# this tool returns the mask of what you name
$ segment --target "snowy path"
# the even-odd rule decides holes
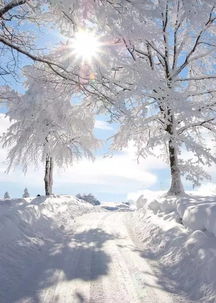
[[[128,213],[109,212],[105,213],[90,214],[77,218],[76,232],[67,232],[67,236],[62,243],[56,243],[46,256],[42,263],[40,262],[30,270],[28,279],[22,283],[25,290],[25,295],[20,293],[18,299],[14,293],[14,299],[10,302],[29,303],[111,303],[151,303],[169,303],[178,301],[160,288],[152,271],[146,260],[141,257],[134,243],[130,238],[124,222],[124,218]],[[22,292],[22,288],[16,291]]]

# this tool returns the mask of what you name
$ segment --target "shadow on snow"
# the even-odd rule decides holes
[[[205,303],[205,296],[209,293],[205,291],[208,287],[209,283],[214,283],[216,288],[215,277],[216,268],[215,264],[216,258],[216,243],[215,238],[211,233],[199,231],[196,232],[200,242],[195,242],[189,245],[187,241],[191,239],[190,236],[191,234],[176,227],[174,227],[167,231],[163,230],[159,226],[155,226],[154,229],[159,231],[153,233],[154,236],[150,236],[151,238],[145,240],[146,241],[145,248],[141,243],[141,249],[134,249],[142,258],[149,260],[153,271],[153,274],[149,272],[142,272],[143,275],[152,275],[157,278],[157,285],[150,285],[145,282],[144,284],[151,287],[161,289],[177,295],[182,295],[195,302],[200,301],[203,297]],[[201,270],[206,267],[210,260],[211,267],[207,269],[204,274]],[[165,217],[168,221],[172,216],[167,216]],[[214,298],[211,302],[215,302]]]
[[[8,280],[1,279],[1,289],[0,293],[1,303],[21,302],[21,300],[28,299],[33,303],[40,303],[44,302],[40,295],[41,292],[45,289],[53,286],[62,281],[70,281],[75,279],[79,279],[85,281],[90,281],[98,279],[99,277],[107,274],[111,257],[104,253],[103,248],[104,243],[114,238],[115,237],[98,228],[85,231],[80,233],[76,233],[71,235],[62,233],[63,241],[59,241],[51,240],[51,245],[45,245],[40,248],[39,257],[38,259],[31,251],[26,251],[26,256],[28,256],[27,264],[24,263],[25,267],[16,274],[17,279],[12,284],[13,290],[9,285]],[[78,292],[75,293],[76,298],[75,302],[85,302],[85,298]],[[57,295],[56,297],[51,299],[53,303],[60,301]],[[19,249],[22,250],[22,246],[18,247],[16,253],[19,256]]]

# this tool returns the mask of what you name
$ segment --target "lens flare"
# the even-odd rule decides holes
[[[97,58],[98,55],[100,51],[100,43],[97,37],[93,32],[85,31],[81,31],[77,32],[74,38],[71,43],[72,52],[75,56],[76,58],[80,59],[84,62],[88,62],[88,63],[92,61],[92,59]]]

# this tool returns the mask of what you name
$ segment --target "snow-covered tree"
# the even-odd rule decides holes
[[[4,199],[10,199],[10,196],[8,192],[5,192],[4,197]]]
[[[23,198],[28,198],[30,196],[27,188],[24,189]]]
[[[14,102],[10,103],[10,109],[7,115],[12,120],[12,124],[3,138],[4,146],[11,148],[8,155],[9,163],[9,169],[15,165],[22,165],[25,172],[30,164],[34,163],[37,164],[41,161],[45,163],[45,175],[44,179],[46,196],[52,194],[53,174],[53,163],[60,167],[70,164],[84,156],[90,158],[94,158],[91,151],[97,147],[98,143],[97,139],[93,136],[92,131],[94,127],[94,117],[88,106],[84,104],[74,105],[71,104],[71,87],[60,86],[52,81],[41,76],[41,70],[30,66],[24,70],[27,78],[26,84],[27,89],[25,94],[17,98]]]
[[[198,164],[208,165],[216,159],[205,143],[206,133],[210,133],[215,137],[215,97],[216,91],[215,87],[216,75],[215,70],[216,48],[216,17],[215,0],[200,1],[172,0],[164,0],[128,1],[122,0],[108,1],[71,1],[63,0],[59,3],[53,0],[52,3],[65,13],[61,23],[61,29],[70,37],[72,29],[79,30],[79,24],[88,27],[90,22],[94,24],[93,27],[102,38],[103,47],[98,64],[94,64],[94,80],[89,80],[86,84],[89,94],[115,118],[120,122],[121,127],[115,138],[114,148],[119,149],[125,148],[131,140],[137,148],[137,155],[145,157],[154,151],[156,147],[162,148],[159,155],[164,157],[170,166],[171,180],[170,194],[180,194],[183,190],[180,174],[185,174],[187,178],[197,184],[206,174]],[[185,150],[193,154],[192,158],[185,160],[180,153]]]
[[[113,145],[114,149],[121,149],[126,147],[131,140],[137,148],[137,156],[145,157],[156,150],[161,149],[159,153],[170,165],[171,176],[172,180],[169,193],[178,194],[183,191],[180,174],[184,174],[197,185],[205,173],[198,164],[208,165],[215,160],[211,150],[205,144],[206,133],[210,132],[215,138],[215,63],[216,50],[215,39],[215,0],[159,0],[133,1],[117,0],[113,1],[105,0],[79,0],[15,1],[1,2],[0,15],[5,21],[2,25],[2,37],[0,42],[5,47],[27,56],[34,61],[41,62],[41,70],[48,66],[53,73],[50,79],[44,79],[46,85],[49,80],[66,99],[72,94],[70,85],[73,85],[74,91],[81,90],[91,98],[91,104],[97,103],[98,108],[111,114],[112,118],[118,120],[121,126]],[[15,38],[3,27],[11,19],[19,20],[16,16],[21,14],[23,21],[27,10],[28,22],[38,17],[37,10],[42,12],[44,8],[46,18],[52,15],[52,23],[58,26],[64,36],[64,42],[58,50],[45,56],[39,52],[32,51],[32,47],[28,44],[32,39],[26,40],[26,35],[19,37],[21,27],[14,30]],[[74,35],[85,27],[96,32],[103,45],[99,60],[95,60],[91,67],[82,65],[82,61],[75,60],[72,53]],[[50,185],[52,178],[52,157],[48,157],[46,162],[47,174]],[[181,152],[186,150],[194,155],[187,161],[181,156]],[[21,10],[18,14],[10,9]],[[65,37],[69,38],[65,44]],[[11,27],[16,23],[12,22]]]

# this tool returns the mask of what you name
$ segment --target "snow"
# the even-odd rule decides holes
[[[155,194],[151,195],[147,198],[141,195],[136,202],[137,209],[150,210],[155,214],[161,213],[168,214],[174,212],[177,220],[182,220],[184,226],[193,231],[198,230],[206,230],[216,236],[216,196],[203,196],[189,195],[185,194],[179,197],[172,196],[168,196],[164,194],[160,196],[158,191],[158,196]]]
[[[215,273],[216,255],[215,219],[216,203],[216,196],[204,197],[192,195],[185,195],[177,198],[164,195],[148,194],[139,198],[137,202],[138,209],[133,212],[125,203],[105,202],[100,206],[95,206],[70,196],[58,196],[0,200],[0,285],[0,303],[14,302],[18,303],[49,302],[88,302],[101,303],[120,302],[135,303],[154,302],[175,303],[182,302],[186,303],[197,302],[214,303],[216,295],[216,277]]]
[[[134,206],[133,202],[128,203],[120,202],[122,203],[118,202],[102,202],[101,205],[102,208],[106,210],[113,211],[130,211],[134,210]]]
[[[164,195],[160,196],[151,195],[140,197],[137,202],[138,209],[132,216],[132,229],[133,233],[140,240],[141,253],[143,257],[148,258],[154,270],[154,274],[158,277],[160,286],[171,292],[182,295],[186,298],[184,302],[215,302],[216,294],[216,276],[215,272],[216,256],[216,196],[208,196],[184,195],[180,197],[171,197]]]
[[[154,277],[141,272],[152,272],[147,262],[140,256],[135,243],[130,237],[124,218],[132,212],[102,211],[100,206],[96,207],[82,201],[69,196],[54,196],[49,198],[44,197],[10,200],[0,202],[1,213],[0,224],[0,237],[1,241],[0,262],[1,273],[0,278],[1,287],[0,294],[0,302],[33,303],[59,302],[70,303],[83,302],[106,303],[114,302],[137,303],[149,302],[149,296],[155,302],[174,303],[173,296],[162,290],[157,288],[157,283]]]
[[[20,295],[20,288],[23,292],[23,281],[32,277],[27,277],[33,270],[34,274],[42,261],[48,257],[49,250],[54,248],[65,239],[65,235],[68,230],[72,231],[74,226],[76,217],[93,211],[95,212],[100,211],[100,209],[70,196],[54,196],[47,198],[42,196],[35,198],[4,200],[0,200],[0,273],[0,302],[14,302]],[[13,289],[13,295],[10,290],[10,289]]]
[[[69,302],[73,301],[101,303],[118,302],[132,303],[155,302],[177,302],[182,297],[184,302],[197,302],[214,303],[216,296],[216,197],[207,197],[183,195],[180,176],[197,186],[205,179],[209,180],[208,171],[204,170],[215,162],[216,125],[214,120],[215,102],[215,4],[215,0],[185,1],[123,1],[51,0],[44,5],[40,3],[37,7],[13,0],[2,5],[1,14],[5,25],[2,29],[1,42],[5,47],[2,53],[7,59],[1,70],[4,77],[19,93],[6,86],[0,87],[4,102],[8,99],[9,111],[6,115],[13,121],[8,130],[2,137],[3,147],[10,148],[8,155],[9,167],[22,164],[24,172],[31,163],[50,162],[50,176],[44,180],[52,185],[52,159],[59,168],[83,157],[94,158],[92,153],[100,144],[94,136],[95,114],[109,114],[110,120],[120,122],[110,148],[121,153],[131,142],[135,145],[137,159],[156,155],[171,167],[171,187],[167,194],[160,197],[144,195],[137,200],[137,212],[132,213],[126,203],[95,207],[69,196],[54,196],[12,200],[7,192],[0,204],[0,302],[10,303]],[[101,50],[88,67],[83,66],[81,57],[74,62],[70,42],[77,31],[77,26],[96,30],[98,38],[101,42]],[[39,45],[30,45],[34,24],[51,26],[63,35],[49,50],[45,47],[42,52],[35,52]],[[16,79],[20,68],[26,80],[23,94],[10,78]],[[11,50],[31,58],[35,64],[24,68],[25,61],[19,63]],[[31,31],[26,30],[21,34],[26,19]],[[79,102],[71,103],[71,97],[80,98]],[[115,183],[110,167],[111,183]],[[143,181],[143,173],[135,176]],[[157,181],[154,175],[149,182]],[[126,166],[122,169],[125,178]],[[11,29],[12,39],[7,29]],[[134,166],[130,171],[130,181]]]
[[[182,219],[184,225],[192,230],[201,230],[206,231],[206,230],[211,233],[216,237],[216,200],[215,203],[208,203],[190,206],[186,208]]]
[[[49,234],[43,229],[45,234],[41,235],[28,233],[22,234],[22,239],[15,235],[14,248],[11,252],[12,242],[4,256],[6,262],[1,264],[3,271],[1,275],[1,303],[15,302],[20,303],[38,303],[55,302],[74,303],[83,302],[106,303],[114,302],[137,303],[149,302],[150,296],[153,302],[170,303],[179,302],[172,299],[173,295],[157,288],[157,283],[154,276],[146,275],[145,272],[151,272],[148,262],[139,255],[136,245],[130,237],[125,222],[125,217],[131,212],[107,211],[92,212],[77,217],[75,226],[71,225],[67,232],[56,228]],[[51,207],[52,197],[49,202],[45,202],[43,214],[44,220],[47,216],[61,224],[62,220],[58,221],[58,214],[56,206],[59,202],[54,200],[54,208]],[[71,201],[81,207],[80,202]],[[17,204],[23,205],[23,200]],[[96,211],[101,208],[95,207]],[[49,229],[47,224],[45,229]]]

